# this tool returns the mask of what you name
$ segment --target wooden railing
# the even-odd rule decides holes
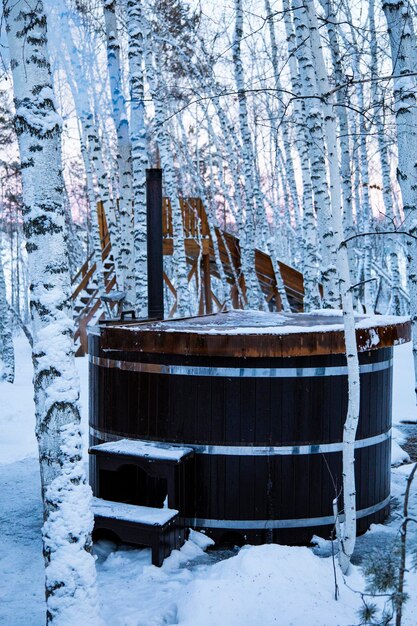
[[[184,233],[185,238],[197,239],[210,236],[210,229],[206,212],[200,198],[180,198],[179,200],[181,209]],[[172,238],[174,235],[172,217],[172,210],[170,198],[163,197],[163,238]]]
[[[77,279],[80,272],[76,275],[72,281],[73,286],[75,286],[74,290],[72,294],[72,300],[74,301],[81,292],[87,288],[89,282],[95,274],[96,268],[96,263],[94,262],[84,271],[81,275],[81,280],[77,283]],[[111,246],[109,241],[102,252],[103,263],[105,262],[109,255],[111,251]],[[91,263],[93,259],[93,253],[88,259],[87,263]]]
[[[199,314],[212,312],[214,304],[219,309],[224,304],[219,302],[211,287],[211,277],[221,278],[221,274],[217,266],[214,245],[211,235],[206,211],[200,198],[180,198],[186,258],[191,267],[188,276],[188,281],[195,280],[199,295]],[[232,300],[234,308],[244,308],[246,300],[246,287],[241,268],[241,254],[239,238],[215,226],[214,231],[217,241],[218,254],[223,268],[223,272],[230,287]],[[260,250],[255,249],[255,268],[260,286],[270,307],[278,311],[282,309],[273,264],[269,255]],[[86,327],[97,314],[101,304],[99,291],[96,287],[82,307],[78,309],[75,319],[76,326],[75,339],[80,342],[78,355],[86,352]],[[284,263],[278,261],[288,300],[293,311],[301,311],[303,307],[304,290],[302,274]],[[105,285],[108,292],[116,286],[116,277],[113,263],[109,263],[111,248],[110,239],[102,203],[98,203],[98,210],[103,262],[110,266],[105,273]],[[87,290],[97,268],[92,253],[74,277],[72,298],[73,302]],[[173,255],[175,246],[171,201],[167,198],[163,198],[163,255]],[[176,289],[165,272],[164,279],[174,299],[169,315],[174,315],[176,311]],[[199,272],[197,263],[202,263]]]
[[[71,296],[74,305],[79,297],[85,294],[83,298],[88,298],[86,302],[81,306],[74,308],[74,316],[75,328],[74,341],[78,344],[76,353],[77,357],[87,352],[87,340],[86,327],[93,319],[99,310],[101,305],[100,293],[98,287],[91,288],[90,280],[91,282],[96,272],[96,264],[93,251],[89,256],[84,264],[73,278],[72,281],[73,290]],[[100,230],[102,250],[102,260],[104,265],[110,259],[111,247],[109,235],[107,231],[101,228]],[[104,280],[106,292],[110,292],[116,285],[116,277],[114,265],[111,261],[108,268],[104,270]],[[104,222],[105,228],[107,228],[106,220]],[[92,293],[87,293],[89,289]]]

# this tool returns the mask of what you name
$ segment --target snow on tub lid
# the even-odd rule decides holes
[[[108,350],[202,356],[267,357],[304,356],[344,353],[344,335],[342,314],[340,310],[320,310],[309,313],[278,313],[247,310],[232,310],[211,315],[149,322],[116,322],[100,325],[101,349]],[[378,315],[357,315],[355,326],[359,352],[387,347],[411,341],[410,318]]]

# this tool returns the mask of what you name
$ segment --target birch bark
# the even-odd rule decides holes
[[[12,326],[12,319],[9,310],[6,293],[6,286],[1,255],[1,238],[0,240],[0,356],[3,366],[0,366],[0,379],[10,383],[14,383],[15,367]]]
[[[339,296],[336,281],[335,252],[329,192],[327,180],[326,144],[323,125],[323,116],[321,108],[313,58],[313,47],[309,37],[309,32],[303,0],[291,0],[294,13],[294,22],[297,45],[296,52],[301,79],[302,93],[305,99],[306,122],[310,136],[309,149],[311,168],[311,178],[313,187],[319,234],[321,239],[322,262],[323,268],[321,274],[323,286],[323,298],[322,305],[326,308],[339,307]]]
[[[224,138],[224,142],[221,144],[212,127],[210,119],[207,120],[209,135],[213,137],[217,155],[220,154],[223,147],[226,147],[226,159],[230,165],[229,170],[232,176],[234,192],[232,197],[226,182],[222,180],[222,193],[229,208],[236,222],[239,234],[241,231],[242,208],[240,184],[236,156],[232,150],[230,150],[229,139],[227,135]],[[227,261],[230,267],[240,302],[244,303],[244,298],[239,279],[238,273],[231,258],[229,249],[220,230],[218,231],[223,242],[227,257]],[[216,252],[216,265],[221,264],[217,237],[213,238],[215,234],[213,226],[218,226],[217,219],[215,215],[214,210],[210,207],[210,218],[209,223]],[[225,303],[229,306],[230,294],[228,293],[226,277],[221,279],[224,284],[225,290]],[[215,197],[212,193],[211,199],[207,198],[208,206],[211,207]],[[224,219],[224,230],[227,230],[226,219]]]
[[[243,67],[241,56],[241,44],[243,33],[243,15],[242,0],[235,0],[235,28],[232,46],[234,74],[238,95],[239,117],[239,124],[242,141],[242,156],[245,181],[244,185],[245,201],[245,237],[244,246],[241,252],[243,274],[245,278],[247,302],[250,308],[264,307],[264,299],[259,284],[255,269],[255,253],[256,237],[255,214],[254,180],[253,165],[255,161],[252,140],[248,120],[248,116]]]
[[[417,88],[415,76],[412,75],[417,64],[415,37],[409,3],[404,0],[382,0],[382,6],[387,22],[393,69],[394,77],[394,101],[398,148],[398,157],[397,178],[401,191],[405,221],[409,233],[415,237],[417,233]],[[415,387],[417,395],[417,240],[407,237],[407,267],[413,340],[413,352],[416,380]]]
[[[70,305],[70,279],[67,259],[60,142],[61,120],[56,112],[47,49],[46,19],[42,2],[38,0],[2,0],[10,53],[16,112],[15,122],[22,166],[24,227],[26,235],[30,281],[30,302],[33,331],[33,349],[36,432],[38,440],[44,510],[43,547],[46,570],[46,624],[62,625],[87,623],[95,626],[102,623],[98,616],[98,602],[95,585],[95,567],[91,549],[91,534],[93,520],[90,508],[91,490],[87,484],[82,460],[79,403],[79,383],[74,362],[73,324]]]
[[[91,231],[94,256],[96,267],[96,278],[98,287],[101,294],[106,292],[101,240],[99,227],[97,206],[98,204],[94,188],[91,165],[87,149],[85,133],[82,124],[79,124],[80,145],[86,176],[88,202],[90,210],[91,220]]]
[[[241,144],[236,134],[235,128],[220,101],[218,94],[222,88],[216,84],[216,80],[212,68],[204,68],[206,72],[203,74],[195,64],[191,63],[189,58],[182,48],[174,41],[170,41],[181,61],[186,72],[198,82],[199,86],[205,93],[209,94],[217,116],[219,120],[221,130],[223,134],[222,148],[226,153],[226,159],[229,164],[229,170],[233,178],[234,194],[234,201],[236,204],[236,210],[233,210],[233,203],[229,202],[229,207],[232,211],[240,234],[243,234],[243,215],[241,195],[242,187],[239,176],[240,167],[239,156],[242,151]],[[213,140],[218,147],[220,142],[218,137],[213,133]]]
[[[283,0],[284,19],[289,58],[288,62],[291,82],[291,88],[296,97],[293,103],[293,113],[296,130],[295,137],[295,143],[300,160],[303,189],[302,195],[303,215],[303,223],[304,257],[303,261],[304,279],[304,310],[308,311],[320,308],[321,302],[318,285],[319,281],[319,273],[318,268],[319,262],[316,218],[313,199],[313,192],[310,168],[309,149],[309,141],[304,122],[305,114],[305,104],[296,96],[301,96],[302,89],[296,54],[297,46],[291,14],[290,0]]]
[[[340,149],[340,171],[342,187],[343,209],[343,221],[345,236],[349,237],[355,234],[355,230],[353,214],[353,196],[351,166],[351,151],[349,139],[350,133],[345,89],[338,89],[336,93],[337,110],[337,114],[339,125]],[[342,65],[342,58],[339,41],[337,26],[337,18],[333,1],[331,0],[319,0],[325,12],[326,25],[332,61],[335,82],[336,86],[344,84],[346,80],[344,69]],[[348,248],[349,259],[349,263],[351,270],[355,267],[355,255],[352,247]]]
[[[93,172],[96,177],[99,192],[109,229],[116,280],[121,289],[120,232],[116,221],[116,217],[110,193],[110,182],[102,159],[102,148],[98,129],[91,108],[88,92],[88,82],[82,67],[79,54],[74,43],[64,10],[62,10],[58,24],[61,32],[64,44],[68,51],[70,62],[69,64],[64,57],[63,64],[74,102],[79,122],[81,151],[86,174],[88,199],[92,218],[92,228],[94,252],[97,268],[99,289],[105,291],[100,235],[98,225],[97,202],[93,180]]]
[[[371,97],[373,109],[373,117],[375,121],[378,142],[382,181],[382,190],[384,206],[388,229],[391,229],[395,223],[390,164],[387,141],[384,124],[383,114],[381,112],[383,98],[378,80],[378,47],[376,35],[375,14],[375,0],[369,0],[369,22],[371,63],[370,67],[371,75]],[[389,259],[389,267],[391,282],[391,297],[389,309],[390,313],[394,315],[401,315],[402,309],[400,291],[401,282],[397,242],[394,236],[387,236],[387,244]]]
[[[359,163],[361,183],[360,212],[358,205],[357,210],[357,218],[358,226],[365,232],[370,232],[372,229],[373,218],[369,192],[369,175],[368,144],[367,139],[369,131],[366,125],[364,84],[359,80],[356,86],[357,104],[359,113],[358,117],[359,135]],[[364,237],[362,241],[363,267],[363,302],[367,313],[372,313],[374,309],[374,282],[371,278],[373,255],[372,241],[370,237]],[[351,41],[346,43],[352,48],[352,66],[354,73],[358,78],[362,77],[361,66],[361,47],[358,42],[356,33],[353,25],[353,21],[349,3],[345,2],[345,9],[350,29],[351,37]]]
[[[356,341],[355,324],[347,248],[344,242],[342,218],[342,204],[337,137],[337,127],[333,101],[328,95],[330,90],[323,52],[322,40],[320,36],[316,12],[314,3],[307,3],[306,7],[311,43],[317,76],[318,88],[322,103],[330,179],[330,194],[334,237],[336,241],[337,265],[340,295],[342,303],[348,376],[348,409],[343,432],[343,504],[345,519],[341,527],[342,535],[340,539],[339,561],[343,572],[348,572],[356,540],[356,493],[354,463],[354,447],[359,416],[360,398],[359,364]]]
[[[187,269],[184,242],[184,232],[181,208],[178,195],[173,164],[173,158],[170,148],[169,138],[165,126],[164,106],[162,89],[157,79],[153,61],[151,32],[150,27],[147,23],[146,28],[145,53],[145,61],[146,75],[154,106],[157,145],[159,149],[167,194],[171,201],[174,242],[173,268],[176,275],[177,307],[177,311],[180,316],[191,314],[187,276]]]
[[[293,208],[296,230],[300,231],[301,211],[296,184],[293,157],[291,147],[292,143],[289,131],[289,126],[285,119],[285,115],[284,102],[281,96],[282,90],[281,82],[279,73],[278,52],[273,16],[269,0],[265,0],[265,6],[269,28],[270,41],[271,47],[271,58],[273,69],[275,86],[278,98],[278,115],[282,137],[285,159],[285,171],[288,182]]]
[[[119,201],[120,230],[121,234],[120,254],[121,288],[126,291],[126,302],[132,304],[134,300],[134,282],[132,225],[133,221],[132,208],[132,172],[131,149],[128,120],[125,99],[123,92],[120,56],[120,46],[119,42],[116,12],[116,0],[104,0],[104,13],[107,43],[107,54],[112,106],[112,113],[117,135],[118,153],[119,187],[120,196]]]
[[[361,213],[360,188],[361,183],[360,168],[360,145],[358,117],[356,110],[349,109],[348,114],[349,124],[352,136],[351,167],[353,171],[353,195],[356,219],[356,227],[358,227],[357,223]],[[363,267],[363,255],[354,242],[351,242],[350,248],[356,259],[355,265],[350,268],[355,283],[362,281]],[[355,297],[356,306],[363,310],[359,297],[358,290],[355,290],[354,299]]]
[[[231,122],[220,103],[220,98],[213,96],[212,101],[218,117],[223,134],[227,159],[230,164],[229,170],[232,176],[234,191],[234,197],[236,205],[235,217],[239,233],[243,233],[243,210],[241,194],[242,192],[242,187],[239,175],[240,168],[239,161],[237,154],[241,154],[241,146],[240,142],[236,143],[235,133],[234,133]]]
[[[97,201],[92,176],[91,163],[88,155],[86,134],[87,119],[89,118],[88,107],[88,100],[82,87],[77,90],[69,68],[67,67],[66,75],[71,89],[77,114],[80,142],[80,148],[85,170],[87,187],[87,196],[90,214],[90,232],[93,251],[93,255],[96,266],[96,271],[95,276],[100,293],[105,293],[105,289],[104,268],[102,258],[102,251],[99,228],[97,208]],[[62,30],[65,40],[65,32],[68,26],[64,25]],[[78,83],[81,87],[83,82],[80,76]],[[67,45],[71,46],[71,40],[66,40]],[[74,54],[74,47],[70,48]]]
[[[137,0],[128,0],[127,4],[129,56],[131,106],[131,121],[130,125],[132,153],[132,181],[134,224],[134,262],[135,284],[135,307],[139,317],[145,317],[147,313],[147,282],[146,207],[146,168],[148,164],[146,138],[144,89],[143,50],[143,27],[141,2]]]
[[[214,183],[212,175],[210,183],[211,191],[209,198],[207,195],[198,172],[194,173],[194,183],[196,187],[198,195],[201,199],[205,208],[208,213],[208,223],[210,231],[210,235],[213,243],[213,248],[215,260],[220,276],[220,289],[221,293],[220,297],[226,307],[230,308],[232,303],[227,286],[227,280],[223,265],[221,261],[217,237],[215,227],[218,227],[217,220],[213,206],[213,202],[215,195]],[[193,171],[191,159],[186,143],[186,133],[182,117],[180,115],[179,120],[179,124],[185,148],[185,158],[190,172]],[[200,161],[197,157],[197,163]]]

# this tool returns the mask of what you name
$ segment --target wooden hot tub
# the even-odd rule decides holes
[[[216,540],[231,538],[239,543],[274,542],[296,544],[308,542],[314,533],[328,538],[333,524],[332,501],[342,482],[342,435],[347,406],[347,372],[341,316],[336,314],[322,315],[232,311],[203,317],[155,322],[108,322],[89,330],[90,380],[90,446],[127,438],[189,448],[195,452],[176,479],[176,507],[185,525],[205,532]],[[360,360],[361,408],[356,447],[356,468],[358,532],[364,532],[372,522],[381,522],[389,512],[392,379],[392,345],[410,340],[410,325],[406,318],[360,317],[357,321],[357,340]],[[112,471],[96,472],[97,457],[91,457],[91,484],[97,497],[162,508],[167,491],[166,484],[156,473],[119,464]]]

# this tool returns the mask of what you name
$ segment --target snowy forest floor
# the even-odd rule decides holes
[[[359,564],[375,549],[389,549],[398,535],[399,519],[406,478],[413,464],[399,446],[400,442],[417,461],[417,412],[414,406],[411,343],[395,348],[393,417],[394,421],[393,463],[401,465],[392,469],[392,512],[386,524],[374,526],[358,540],[351,574],[345,580],[338,572],[339,600],[334,601],[334,576],[330,542],[320,541],[316,548],[269,545],[231,550],[203,550],[201,546],[206,538],[194,532],[181,551],[175,551],[159,569],[150,564],[150,550],[116,546],[108,542],[100,542],[96,547],[98,580],[103,616],[108,626],[156,626],[179,624],[183,626],[352,626],[360,623],[357,612],[361,605],[360,591],[366,586]],[[23,335],[15,339],[17,372],[15,385],[0,384],[0,626],[44,626],[43,567],[41,544],[42,512],[31,384],[32,368],[29,347]],[[410,597],[405,609],[403,626],[414,626],[417,613],[417,573],[407,573],[407,587]],[[88,363],[86,358],[76,359],[81,381],[81,401],[87,452]],[[410,514],[417,518],[417,483],[412,488]],[[415,543],[417,533],[410,525],[410,547]]]

